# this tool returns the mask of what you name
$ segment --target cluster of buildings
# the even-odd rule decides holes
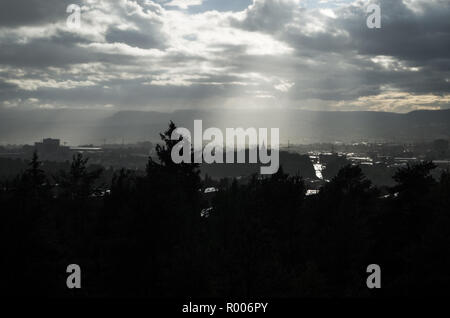
[[[98,147],[90,146],[70,147],[65,145],[61,145],[60,139],[46,138],[39,142],[35,142],[34,146],[28,145],[23,146],[23,152],[27,155],[32,152],[36,151],[42,160],[52,160],[57,161],[66,160],[70,160],[70,159],[74,153],[80,152],[97,153],[102,152],[102,148]]]

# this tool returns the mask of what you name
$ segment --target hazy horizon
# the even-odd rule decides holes
[[[349,143],[361,141],[384,142],[415,142],[428,141],[441,138],[447,139],[450,135],[450,110],[436,111],[414,111],[404,114],[385,112],[357,111],[315,111],[291,109],[279,110],[275,109],[262,112],[253,109],[236,111],[224,109],[211,109],[203,110],[189,109],[160,112],[148,111],[63,109],[53,110],[46,109],[26,110],[9,109],[0,111],[0,144],[31,144],[44,138],[58,138],[71,145],[90,144],[119,143],[124,141],[132,143],[143,141],[158,141],[160,132],[166,131],[168,122],[172,120],[177,126],[192,129],[194,120],[202,119],[204,129],[209,127],[228,128],[280,128],[280,143],[289,142],[303,144],[322,142],[342,142]]]

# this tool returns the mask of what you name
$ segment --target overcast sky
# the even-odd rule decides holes
[[[381,6],[381,29],[369,29],[366,24],[368,1],[322,0],[120,0],[112,1],[90,0],[1,0],[0,5],[0,107],[21,109],[66,107],[89,108],[164,110],[188,108],[296,108],[324,110],[367,110],[405,112],[417,109],[450,109],[450,0],[405,0],[373,1]],[[68,29],[66,8],[71,2],[82,7],[80,29]]]

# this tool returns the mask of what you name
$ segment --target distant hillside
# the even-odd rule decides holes
[[[431,140],[439,138],[450,138],[450,110],[426,111],[416,111],[405,114],[360,111],[352,112],[292,110],[236,110],[232,111],[220,110],[182,110],[169,113],[145,111],[121,111],[117,112],[90,110],[43,110],[21,111],[8,109],[0,111],[0,143],[30,143],[45,137],[57,137],[71,144],[90,143],[99,144],[105,140],[110,143],[126,141],[131,142],[147,140],[158,140],[159,133],[165,129],[169,121],[173,120],[177,125],[192,129],[194,119],[203,119],[203,128],[214,127],[224,129],[228,127],[253,127],[280,128],[281,143],[289,140],[294,143],[331,142],[335,141],[352,142],[364,140],[371,141],[395,141],[402,142]]]
[[[230,127],[253,127],[280,128],[280,137],[282,142],[288,141],[302,143],[344,141],[349,142],[364,140],[377,141],[419,141],[450,137],[450,110],[434,111],[416,111],[406,114],[402,114],[382,112],[333,112],[296,110],[274,111],[240,111],[230,112],[218,110],[208,111],[185,110],[171,113],[140,112],[128,111],[119,112],[104,121],[102,126],[99,126],[99,134],[104,133],[114,136],[122,132],[127,138],[138,139],[144,136],[151,138],[167,127],[167,121],[172,120],[179,126],[193,129],[193,120],[198,119],[203,119],[203,128],[216,127],[223,129]]]

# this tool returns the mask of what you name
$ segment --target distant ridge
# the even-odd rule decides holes
[[[228,127],[253,127],[280,128],[281,142],[289,140],[294,143],[332,142],[336,141],[347,142],[367,141],[392,142],[418,142],[450,137],[450,110],[418,110],[403,114],[386,112],[362,111],[323,111],[301,110],[237,110],[229,111],[221,109],[199,110],[179,110],[171,112],[141,111],[128,110],[124,111],[72,109],[44,110],[24,110],[2,109],[0,113],[0,143],[30,143],[45,137],[53,137],[60,138],[70,144],[87,143],[100,144],[105,137],[109,142],[120,142],[123,138],[127,142],[147,140],[158,140],[160,132],[166,129],[168,121],[173,120],[177,125],[192,129],[194,119],[202,119],[204,128],[217,127],[224,129]]]
[[[158,133],[170,119],[178,125],[192,129],[194,119],[202,119],[204,127],[218,127],[222,129],[229,127],[279,127],[281,139],[299,143],[326,142],[340,141],[345,142],[351,142],[363,140],[372,141],[389,141],[408,142],[432,140],[439,138],[450,138],[450,110],[419,110],[404,114],[385,112],[363,111],[321,111],[299,110],[266,111],[242,110],[237,111],[211,110],[182,110],[169,113],[146,112],[140,111],[122,111],[105,120],[104,129],[120,126],[124,129],[131,124],[135,127],[128,127],[136,137],[149,132]]]

